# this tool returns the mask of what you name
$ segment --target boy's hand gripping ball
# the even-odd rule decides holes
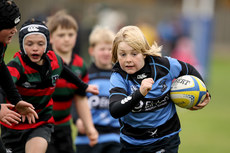
[[[178,78],[173,82],[171,87],[170,96],[173,102],[180,107],[185,108],[190,108],[197,105],[203,101],[206,95],[206,91],[207,92],[205,84],[198,78],[194,76],[190,75],[185,75]]]

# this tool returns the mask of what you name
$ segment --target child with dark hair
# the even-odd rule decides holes
[[[94,126],[88,104],[86,95],[79,94],[82,90],[80,87],[73,84],[63,78],[58,80],[56,86],[55,91],[52,97],[54,101],[53,110],[53,115],[55,122],[54,131],[52,134],[51,141],[48,146],[47,153],[57,153],[61,152],[70,153],[74,153],[75,151],[73,147],[72,135],[71,122],[72,117],[71,114],[71,106],[76,106],[77,107],[72,109],[75,110],[76,109],[79,116],[82,120],[84,124],[87,135],[89,137],[91,146],[95,145],[97,142],[98,134]],[[52,47],[53,51],[60,56],[63,60],[66,66],[74,73],[85,82],[88,82],[88,75],[85,61],[78,54],[77,55],[73,49],[76,42],[78,27],[77,23],[73,16],[64,11],[58,11],[53,15],[48,17],[47,21],[47,25],[49,29],[50,33],[50,40]],[[71,105],[73,101],[75,105]]]
[[[23,101],[16,88],[14,84],[10,74],[5,64],[4,59],[5,52],[7,48],[7,44],[9,44],[17,31],[16,26],[20,21],[21,15],[19,9],[16,4],[12,1],[8,0],[1,0],[0,3],[0,87],[4,90],[0,90],[0,92],[4,94],[0,95],[0,99],[4,99],[4,95],[5,93],[6,95],[11,104],[2,104],[0,106],[0,121],[6,123],[4,124],[12,125],[12,123],[17,124],[20,120],[21,122],[21,115],[23,115],[23,118],[27,117],[30,121],[35,122],[34,118],[37,118],[37,113],[33,110],[34,108],[32,105],[24,101]],[[16,109],[20,114],[17,113],[9,109],[10,108],[14,107],[14,105]],[[4,102],[0,101],[0,103]]]
[[[2,140],[7,150],[19,153],[45,153],[46,150],[51,138],[51,133],[53,130],[53,125],[54,121],[52,116],[53,104],[52,95],[55,89],[57,78],[62,77],[76,85],[82,88],[80,95],[81,94],[85,95],[87,91],[98,95],[98,89],[92,85],[88,85],[83,82],[64,65],[62,59],[52,51],[48,51],[49,41],[49,30],[43,22],[32,19],[25,22],[20,29],[19,35],[20,51],[15,54],[14,59],[9,62],[8,67],[17,88],[23,99],[34,105],[36,113],[37,112],[40,119],[36,119],[36,123],[24,122],[10,126],[6,124],[3,124],[2,129]]]

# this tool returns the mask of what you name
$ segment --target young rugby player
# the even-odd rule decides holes
[[[85,129],[82,123],[80,118],[77,122],[78,131],[78,135],[75,141],[76,146],[77,150],[77,153],[119,153],[121,148],[120,144],[119,127],[119,123],[118,119],[114,119],[111,115],[109,111],[109,88],[110,84],[109,80],[112,72],[112,53],[111,55],[112,44],[114,37],[114,33],[107,28],[98,26],[94,28],[89,37],[89,55],[93,58],[93,62],[88,70],[89,76],[89,83],[95,84],[99,89],[99,95],[93,95],[89,93],[87,95],[90,106],[94,124],[96,128],[99,133],[98,143],[92,147],[88,145],[89,141],[85,134],[84,129]]]
[[[71,153],[75,152],[73,148],[72,136],[71,127],[71,111],[72,101],[74,100],[76,108],[80,118],[82,119],[86,128],[86,133],[90,140],[90,145],[96,145],[97,141],[98,134],[93,124],[91,115],[88,104],[86,95],[79,94],[82,89],[75,85],[69,82],[64,79],[59,79],[56,84],[55,92],[52,97],[54,101],[53,111],[54,121],[55,119],[54,133],[52,133],[51,143],[48,146],[47,153],[58,153],[60,152]],[[85,62],[82,58],[73,51],[76,42],[78,27],[76,20],[70,15],[63,11],[59,11],[53,15],[48,18],[47,23],[50,33],[50,41],[52,46],[52,50],[57,54],[61,56],[66,66],[70,68],[72,72],[79,76],[84,82],[88,82],[88,75]]]
[[[181,131],[180,124],[175,105],[170,99],[169,93],[171,88],[172,80],[180,76],[189,74],[196,76],[202,80],[201,76],[195,68],[189,64],[185,63],[173,58],[161,56],[161,47],[159,47],[155,44],[151,48],[143,34],[139,28],[135,26],[125,26],[116,35],[113,43],[112,54],[112,60],[115,64],[110,80],[111,85],[110,94],[110,112],[114,118],[119,118],[121,126],[121,142],[122,146],[121,153],[131,153],[129,152],[141,153],[164,152],[177,153],[180,142],[179,133]],[[206,106],[210,100],[209,94],[207,91],[206,97],[202,103],[191,108],[193,110],[199,110]]]
[[[1,121],[11,126],[13,122],[17,124],[20,120],[21,122],[21,115],[22,113],[24,119],[26,117],[28,118],[30,122],[35,122],[34,118],[37,118],[37,113],[33,110],[34,108],[32,105],[22,100],[22,99],[14,85],[13,81],[4,61],[4,55],[7,48],[7,44],[9,44],[17,31],[16,26],[20,21],[21,16],[20,13],[19,9],[16,4],[12,1],[8,0],[1,0],[0,3],[0,86],[4,90],[1,90],[2,93],[4,92],[11,103],[12,104],[1,104],[0,106],[0,121]],[[19,114],[7,108],[11,108],[13,107],[16,106],[16,110],[21,114]],[[4,96],[1,93],[0,99],[3,99]],[[2,101],[0,102],[0,103],[4,102]]]
[[[53,125],[54,121],[52,116],[53,104],[52,95],[55,89],[57,78],[62,77],[83,89],[79,93],[84,95],[86,91],[94,94],[98,94],[98,89],[92,85],[88,85],[83,82],[63,64],[61,57],[57,55],[52,51],[48,51],[49,41],[49,30],[43,22],[30,19],[23,24],[20,30],[19,35],[20,51],[15,54],[14,59],[9,62],[8,67],[17,88],[23,99],[31,103],[35,107],[35,111],[38,113],[39,119],[36,119],[36,123],[23,122],[10,126],[4,123],[1,129],[2,131],[2,139],[7,150],[10,151],[20,153],[45,153],[51,138],[51,133],[53,130]]]

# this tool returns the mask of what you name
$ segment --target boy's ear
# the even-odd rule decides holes
[[[89,55],[92,56],[93,56],[93,47],[89,47],[88,50]]]
[[[51,45],[53,41],[51,35],[50,38],[50,43]]]

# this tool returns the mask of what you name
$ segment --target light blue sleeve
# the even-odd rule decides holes
[[[127,92],[127,84],[125,80],[119,73],[116,72],[112,73],[112,74],[110,78],[110,89],[117,87],[118,88],[122,88],[126,90]]]
[[[170,73],[172,77],[173,78],[177,78],[182,70],[182,67],[178,60],[174,58],[169,57],[165,57],[169,60],[170,66]]]

